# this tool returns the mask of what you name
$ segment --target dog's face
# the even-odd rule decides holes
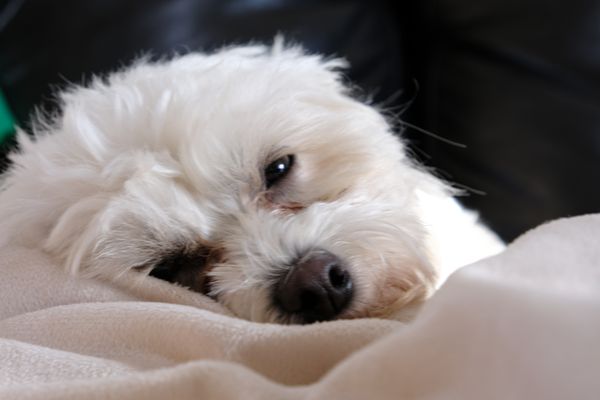
[[[44,209],[30,219],[45,220],[46,237],[41,238],[45,249],[62,258],[69,267],[113,279],[132,268],[186,286],[224,304],[237,315],[250,320],[295,323],[367,316],[383,316],[418,303],[431,291],[435,275],[427,256],[415,192],[424,181],[433,182],[407,160],[403,147],[379,112],[349,97],[336,72],[341,63],[304,55],[298,49],[270,50],[258,46],[225,50],[212,55],[190,55],[159,64],[141,63],[102,82],[64,94],[63,114],[49,130],[53,133],[23,146],[25,151],[14,159],[21,169],[29,169]]]

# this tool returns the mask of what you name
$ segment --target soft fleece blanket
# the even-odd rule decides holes
[[[397,399],[600,399],[600,214],[557,221],[533,230],[510,245],[504,253],[463,268],[451,276],[411,324],[373,319],[321,323],[308,326],[282,326],[252,323],[234,318],[216,304],[186,290],[153,279],[117,284],[71,278],[42,254],[21,247],[0,250],[0,399]]]

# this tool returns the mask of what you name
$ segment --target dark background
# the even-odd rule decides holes
[[[352,66],[347,78],[362,87],[374,100],[399,113],[404,120],[468,147],[456,147],[410,128],[404,132],[416,157],[449,181],[474,190],[460,200],[479,211],[483,217],[506,241],[549,219],[600,211],[600,3],[596,0],[468,0],[366,1],[256,0],[252,1],[186,0],[12,0],[0,2],[0,86],[19,124],[25,128],[35,107],[49,112],[54,108],[53,93],[71,82],[84,83],[94,74],[102,74],[128,64],[132,59],[149,52],[157,57],[196,50],[210,50],[232,42],[245,43],[252,39],[270,43],[277,32],[300,43],[310,51],[347,57]],[[1,149],[5,155],[9,144]]]

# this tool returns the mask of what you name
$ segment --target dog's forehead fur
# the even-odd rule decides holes
[[[115,148],[121,153],[143,149],[166,153],[178,162],[184,177],[208,194],[212,186],[220,187],[238,180],[252,180],[254,185],[261,179],[260,173],[266,161],[284,153],[300,153],[305,173],[315,172],[328,182],[313,182],[312,188],[326,188],[335,191],[342,174],[356,176],[376,168],[365,167],[365,162],[384,164],[404,156],[400,142],[386,133],[388,128],[382,117],[372,109],[349,98],[336,70],[343,63],[338,60],[325,61],[319,56],[305,56],[296,48],[271,52],[263,48],[235,48],[209,56],[193,54],[171,61],[148,65],[142,64],[112,76],[105,82],[97,79],[89,88],[76,90],[63,96],[64,106],[61,130],[74,133],[73,140],[85,141],[91,127],[98,133],[94,138],[103,142],[107,155],[98,152],[98,143],[89,143],[90,156],[105,161],[113,156]]]
[[[241,49],[236,48],[209,56],[193,54],[171,61],[153,64],[141,64],[110,77],[107,81],[97,80],[88,88],[81,88],[63,95],[64,108],[60,130],[73,136],[69,139],[80,143],[91,159],[102,165],[121,162],[144,170],[148,163],[136,162],[136,157],[148,157],[140,152],[154,152],[153,171],[161,164],[197,194],[206,198],[213,196],[222,197],[261,189],[263,168],[269,161],[286,154],[296,154],[299,164],[286,193],[290,200],[303,203],[333,198],[353,185],[359,184],[373,174],[382,175],[380,171],[394,168],[404,157],[400,141],[388,133],[389,128],[379,113],[348,96],[336,70],[344,63],[338,60],[326,61],[317,56],[306,56],[294,48],[274,52],[259,47]]]
[[[0,217],[17,240],[38,245],[63,261],[68,268],[114,279],[134,268],[150,268],[175,249],[193,249],[199,245],[218,248],[218,264],[210,267],[213,295],[239,315],[254,320],[287,322],[273,309],[269,292],[272,282],[301,253],[317,248],[332,252],[346,262],[356,285],[355,301],[342,317],[384,315],[428,296],[436,276],[430,257],[427,219],[418,194],[428,190],[447,198],[443,184],[414,166],[382,116],[375,109],[351,98],[338,73],[344,62],[305,54],[297,48],[251,46],[226,49],[210,55],[194,54],[156,63],[140,62],[105,79],[97,79],[85,88],[74,88],[62,94],[62,114],[53,121],[35,126],[35,142],[20,134],[21,153],[13,155],[14,166],[5,178],[0,199]],[[269,163],[285,155],[294,155],[294,166],[283,181],[267,189],[263,172]]]

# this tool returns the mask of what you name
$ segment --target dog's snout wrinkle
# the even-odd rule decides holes
[[[333,319],[340,315],[350,302],[353,295],[353,283],[349,271],[338,257],[326,251],[319,250],[302,257],[276,285],[274,294],[275,302],[281,311],[298,318],[304,323],[309,323]]]

